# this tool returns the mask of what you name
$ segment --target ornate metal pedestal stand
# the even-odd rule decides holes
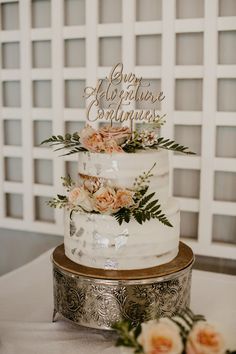
[[[54,285],[54,308],[53,321],[57,313],[70,320],[78,324],[89,327],[103,329],[110,329],[113,323],[122,319],[128,319],[135,323],[161,316],[168,316],[173,315],[189,305],[190,301],[191,279],[191,270],[194,259],[193,253],[191,249],[183,243],[180,243],[179,253],[175,259],[167,264],[156,267],[146,269],[121,271],[96,269],[82,266],[70,261],[65,255],[63,245],[58,246],[54,251],[52,256]]]

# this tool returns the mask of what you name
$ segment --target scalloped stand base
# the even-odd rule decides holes
[[[77,324],[91,328],[111,330],[114,323],[123,319],[128,319],[134,324],[158,317],[169,316],[173,316],[182,309],[189,307],[190,301],[191,279],[191,270],[194,259],[193,251],[181,241],[178,254],[174,260],[164,265],[151,268],[136,270],[119,271],[90,268],[82,266],[73,262],[66,257],[64,251],[64,245],[58,246],[54,251],[52,256],[54,288],[54,305],[53,320],[54,322],[57,314]]]

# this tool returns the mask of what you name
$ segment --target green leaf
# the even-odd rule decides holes
[[[147,205],[146,205],[145,209],[148,210],[152,209],[158,202],[158,200],[155,200],[151,202]]]
[[[57,196],[59,200],[64,200],[68,198],[66,196],[57,194]]]
[[[142,328],[141,324],[140,322],[134,330],[134,335],[136,339],[141,333],[142,329]]]
[[[140,224],[142,224],[143,220],[143,218],[142,213],[138,210],[134,210],[133,212],[133,216],[136,221]]]
[[[147,186],[143,187],[143,188],[139,190],[139,194],[142,196],[144,196],[149,188],[150,187]]]
[[[81,147],[77,147],[71,150],[67,153],[60,156],[66,156],[70,155],[83,151],[87,151],[85,148]]]
[[[169,139],[165,139],[162,137],[160,137],[155,144],[150,147],[153,148],[159,148],[174,151],[184,153],[184,154],[195,155],[195,153],[189,150],[188,147],[186,147],[177,143],[174,141]]]
[[[69,216],[70,220],[72,220],[72,216],[74,211],[73,208],[70,212]]]
[[[55,146],[62,145],[55,150],[53,151],[58,151],[62,149],[70,149],[70,153],[64,155],[69,155],[73,153],[77,153],[81,151],[87,151],[80,143],[80,138],[78,132],[71,134],[67,133],[64,138],[62,135],[54,136],[56,135],[54,135],[47,139],[43,141],[42,141],[41,145],[44,144],[50,144],[50,146]]]
[[[158,205],[157,205],[153,208],[152,208],[151,212],[154,213],[158,212],[158,214],[161,213],[160,207],[161,207],[159,203]]]
[[[139,206],[140,208],[146,205],[149,201],[155,194],[155,192],[152,193],[146,196],[142,199],[141,200],[139,203]]]
[[[130,220],[130,214],[131,216],[130,210],[128,213],[127,211],[124,215],[124,219],[126,223],[127,221],[127,224]]]
[[[130,210],[126,208],[122,208],[115,213],[113,215],[116,219],[120,225],[124,222],[124,221],[128,223],[130,220],[131,214],[131,210]]]

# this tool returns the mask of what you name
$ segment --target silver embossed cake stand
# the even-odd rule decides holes
[[[158,317],[169,316],[174,315],[181,310],[189,306],[190,302],[191,278],[191,270],[194,259],[193,251],[184,243],[180,242],[179,252],[176,258],[167,264],[147,269],[120,271],[91,268],[79,265],[73,262],[66,257],[64,251],[64,245],[57,246],[52,255],[54,288],[54,305],[53,322],[57,314],[77,324],[93,328],[110,330],[115,322],[124,319],[129,319],[134,325],[140,322]]]

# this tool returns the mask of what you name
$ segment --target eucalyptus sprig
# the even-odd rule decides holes
[[[136,196],[138,197],[139,192],[147,187],[149,187],[148,186],[150,182],[150,178],[153,176],[152,172],[156,165],[156,161],[151,168],[146,172],[144,171],[140,176],[136,177],[134,182],[133,185],[133,189],[136,190]]]

